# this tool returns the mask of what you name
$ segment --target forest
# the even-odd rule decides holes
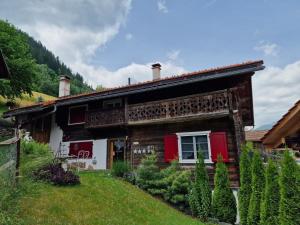
[[[23,74],[23,76],[30,76],[31,84],[31,90],[57,97],[58,95],[59,75],[68,75],[71,79],[71,95],[89,92],[93,91],[92,87],[87,84],[83,79],[83,76],[78,73],[75,73],[56,56],[50,51],[39,41],[35,40],[35,39],[6,21],[0,20],[0,48],[5,58],[8,62],[9,66],[18,49],[27,49],[28,53],[26,56],[26,60],[31,60],[30,64],[31,68],[30,75]],[[12,40],[18,40],[13,43]],[[14,61],[13,66],[16,64]]]

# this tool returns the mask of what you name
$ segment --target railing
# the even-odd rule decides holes
[[[88,128],[93,128],[104,127],[120,125],[125,124],[125,109],[123,108],[118,108],[118,109],[98,110],[88,111],[86,116],[86,120],[85,127]]]
[[[128,106],[128,123],[134,124],[135,123],[152,122],[156,120],[161,121],[159,120],[177,119],[175,118],[194,116],[207,115],[215,113],[227,113],[232,105],[231,98],[231,94],[226,90],[221,91],[213,92],[210,93],[199,94],[169,99],[138,104]]]
[[[174,98],[129,105],[127,105],[123,108],[115,109],[90,111],[87,113],[85,127],[88,128],[95,128],[111,126],[140,124],[159,121],[166,121],[180,119],[188,119],[192,117],[196,117],[217,115],[223,115],[229,113],[229,111],[237,106],[237,99],[233,92],[228,90],[221,90],[223,91],[209,92],[211,93],[198,94]]]

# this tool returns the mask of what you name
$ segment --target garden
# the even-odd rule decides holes
[[[156,224],[175,224],[234,224],[239,211],[240,225],[296,225],[300,224],[300,169],[291,155],[286,151],[281,159],[275,161],[270,159],[264,162],[259,152],[253,149],[251,144],[244,145],[240,158],[240,188],[238,194],[238,205],[230,185],[227,167],[220,156],[216,165],[213,189],[210,184],[203,158],[200,154],[194,170],[183,169],[176,160],[167,167],[161,170],[157,165],[157,159],[155,154],[151,154],[144,158],[139,166],[134,170],[127,164],[123,162],[116,162],[111,171],[103,171],[87,172],[65,171],[60,164],[54,158],[48,146],[34,142],[21,142],[21,176],[15,186],[9,189],[0,186],[0,224],[10,225],[21,224],[120,224]]]

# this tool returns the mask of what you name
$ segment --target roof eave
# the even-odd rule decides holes
[[[133,90],[120,91],[115,93],[109,93],[105,94],[101,93],[90,96],[83,96],[77,98],[57,100],[57,106],[62,106],[72,104],[84,103],[82,102],[97,100],[109,98],[118,97],[134,94],[138,94],[144,92],[156,90],[183,85],[196,82],[201,82],[209,80],[219,79],[220,78],[229,77],[242,74],[245,74],[262,70],[266,67],[262,65],[261,65],[251,68],[246,68],[233,71],[231,71],[220,73],[216,73],[212,75],[210,74],[192,77],[186,78],[188,79],[178,80],[174,80],[165,82],[161,84],[153,84],[148,86],[150,87],[140,87]]]
[[[134,94],[156,90],[188,84],[196,82],[200,82],[234,76],[259,71],[264,69],[263,61],[259,61],[251,65],[247,65],[243,66],[237,69],[235,68],[229,71],[223,72],[210,72],[206,74],[202,74],[199,76],[193,76],[180,78],[173,80],[162,80],[161,82],[150,84],[146,87],[142,86],[129,90],[119,89],[112,90],[113,93],[110,92],[104,93],[101,92],[97,94],[86,96],[80,96],[68,99],[57,99],[55,104],[58,106],[64,106],[74,104],[78,104],[90,101],[110,98],[126,96]],[[54,104],[46,106],[40,105],[26,108],[22,108],[11,111],[6,112],[2,115],[6,118],[16,116],[29,113],[38,112],[50,107]]]

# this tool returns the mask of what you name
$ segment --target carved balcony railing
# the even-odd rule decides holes
[[[190,117],[208,116],[224,114],[229,113],[230,107],[232,107],[231,93],[227,90],[221,90],[223,91],[211,92],[212,93],[199,94],[181,97],[150,102],[140,104],[130,105],[128,107],[128,124],[148,123],[149,122],[174,120],[179,119],[187,119]]]
[[[86,116],[86,120],[85,127],[88,128],[96,128],[113,126],[124,125],[125,123],[125,109],[123,108],[118,108],[116,109],[98,110],[88,111]]]

